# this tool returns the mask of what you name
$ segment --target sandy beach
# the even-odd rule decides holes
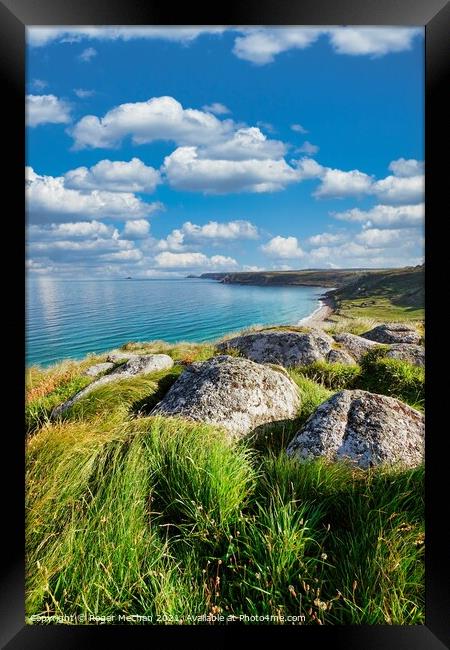
[[[320,306],[309,316],[305,318],[300,320],[298,324],[303,326],[314,327],[321,327],[330,317],[334,310],[332,306],[332,300],[324,295],[320,300]]]

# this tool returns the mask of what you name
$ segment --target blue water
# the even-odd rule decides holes
[[[160,338],[170,342],[183,341],[209,341],[233,331],[257,324],[293,324],[312,313],[319,305],[319,297],[324,289],[317,287],[264,287],[221,284],[212,280],[187,279],[171,280],[58,280],[43,278],[29,278],[27,283],[26,336],[26,364],[49,365],[65,358],[81,358],[90,352],[100,353],[122,345],[129,341],[147,341]]]

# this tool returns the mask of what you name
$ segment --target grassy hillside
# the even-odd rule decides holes
[[[232,273],[205,273],[200,276],[201,278],[217,280],[229,284],[263,285],[282,286],[288,285],[309,286],[340,287],[356,280],[373,271],[365,269],[315,269],[314,270],[280,271],[240,272]]]
[[[361,275],[355,280],[339,288],[331,294],[337,308],[338,315],[346,317],[356,318],[360,317],[391,321],[424,320],[424,265],[415,267],[409,267],[384,271],[376,271]]]
[[[297,418],[288,425],[267,425],[252,439],[230,446],[219,429],[208,425],[147,415],[173,382],[183,367],[104,385],[73,406],[58,422],[47,419],[52,407],[90,381],[81,372],[106,356],[91,356],[80,362],[65,362],[48,369],[30,368],[27,373],[27,529],[26,552],[27,576],[27,616],[75,615],[94,616],[142,615],[157,623],[195,623],[195,616],[273,616],[272,622],[315,624],[420,624],[424,622],[424,468],[356,470],[346,464],[317,461],[301,464],[285,455],[285,446],[312,411],[335,391],[345,387],[362,387],[393,395],[423,409],[423,370],[392,359],[385,359],[381,352],[355,367],[324,364],[289,371],[303,400]],[[123,348],[139,352],[164,352],[185,363],[208,358],[216,352],[212,345],[176,344],[128,344]]]

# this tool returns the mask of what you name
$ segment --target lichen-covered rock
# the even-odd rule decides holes
[[[323,456],[333,460],[348,459],[363,469],[385,463],[390,464],[398,463],[403,466],[412,467],[421,463],[424,459],[424,415],[394,398],[358,390],[345,390],[338,393],[319,406],[296,435],[287,448],[287,455],[301,459],[311,459],[315,457]]]
[[[170,356],[163,354],[152,354],[148,355],[135,355],[126,362],[108,374],[101,377],[93,382],[53,410],[51,416],[53,418],[62,414],[75,403],[99,387],[106,384],[140,375],[142,375],[171,368],[174,364],[173,360]]]
[[[390,345],[386,355],[388,357],[403,360],[401,361],[406,361],[414,365],[423,367],[425,364],[425,349],[423,346],[414,344],[404,344],[398,344]]]
[[[287,330],[277,331],[266,331],[262,331],[235,337],[219,344],[218,349],[225,353],[232,349],[238,350],[241,355],[257,363],[272,363],[288,367],[307,365],[316,361],[323,360],[332,348],[333,340],[328,334],[317,330],[305,333]]]
[[[377,326],[369,331],[362,334],[362,337],[379,343],[390,344],[404,343],[405,344],[419,344],[420,340],[420,336],[414,327],[399,323],[389,323]]]
[[[353,365],[356,363],[355,358],[351,356],[349,352],[344,349],[339,348],[335,348],[330,350],[331,351],[327,354],[326,361],[329,363],[337,363],[347,365]]]
[[[102,373],[110,370],[114,367],[114,363],[110,362],[106,362],[104,363],[100,363],[90,366],[83,374],[86,376],[95,377]]]
[[[340,333],[333,336],[334,340],[338,343],[357,361],[361,359],[363,355],[377,345],[377,343],[368,340],[359,336],[349,333]]]
[[[222,355],[200,363],[192,363],[176,381],[165,396],[152,411],[151,415],[161,415],[176,416],[221,426],[234,437],[243,436],[258,426],[270,422],[294,418],[298,411],[300,400],[296,385],[283,371],[242,358]]]
[[[134,353],[129,352],[115,351],[114,350],[110,352],[106,358],[106,361],[114,364],[119,362],[126,361],[134,357],[139,356]]]

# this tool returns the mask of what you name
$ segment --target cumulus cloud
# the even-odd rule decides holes
[[[85,49],[84,49],[78,57],[80,61],[87,63],[91,61],[92,59],[98,55],[98,52],[93,47],[89,47]]]
[[[313,246],[322,246],[336,243],[341,242],[346,239],[347,235],[342,233],[338,234],[330,233],[321,233],[316,235],[315,235],[308,238],[307,242]]]
[[[371,189],[371,193],[375,194],[380,201],[387,203],[411,203],[423,201],[425,188],[424,176],[422,175],[404,177],[391,175],[374,183]]]
[[[220,223],[215,221],[211,221],[202,226],[187,222],[182,225],[182,230],[187,240],[196,241],[212,240],[217,241],[247,239],[258,239],[258,231],[257,227],[248,221],[242,220],[236,220],[234,221],[224,222]]]
[[[385,228],[416,226],[423,224],[425,215],[424,212],[425,207],[423,203],[412,205],[393,206],[379,204],[368,210],[360,210],[356,208],[342,212],[330,213],[336,218],[340,220],[358,222]]]
[[[234,220],[236,221],[223,222],[211,221],[201,226],[190,222],[185,222],[179,229],[175,229],[169,234],[167,238],[159,241],[158,246],[161,250],[168,250],[179,251],[184,250],[187,245],[193,244],[204,243],[217,244],[229,241],[240,240],[248,240],[257,239],[259,235],[257,227],[248,221],[242,220]]]
[[[131,192],[113,192],[102,190],[83,191],[66,187],[64,177],[41,176],[37,174],[29,166],[26,170],[26,194],[28,214],[32,222],[65,221],[73,221],[74,217],[80,220],[89,220],[93,218],[107,218],[125,221],[135,219],[140,219],[149,215],[154,211],[162,208],[161,203],[145,203]]]
[[[174,253],[167,250],[156,255],[155,260],[158,266],[162,268],[177,269],[196,268],[219,269],[235,268],[238,264],[234,258],[219,255],[215,255],[211,257],[199,252]]]
[[[223,141],[216,144],[212,144],[199,150],[200,156],[210,159],[231,160],[260,159],[277,159],[283,157],[286,151],[286,145],[280,141],[268,139],[257,126],[256,127],[240,128],[230,137]]]
[[[38,240],[73,239],[92,239],[110,237],[117,239],[119,235],[117,229],[98,221],[67,222],[58,224],[54,223],[47,225],[30,225],[28,229],[28,236],[33,239]]]
[[[413,41],[418,35],[423,34],[423,29],[403,27],[342,27],[329,30],[329,36],[332,47],[338,54],[382,56],[391,53],[399,52],[411,49]]]
[[[37,126],[41,124],[54,123],[58,124],[70,122],[71,118],[70,114],[71,108],[67,102],[53,95],[34,95],[30,94],[26,96],[26,121],[28,126],[33,127]]]
[[[296,153],[304,153],[308,155],[312,155],[316,154],[319,150],[318,146],[311,143],[309,141],[305,141],[301,146],[296,149]]]
[[[415,245],[421,241],[420,233],[415,229],[387,229],[367,228],[356,236],[356,241],[369,247],[370,248],[387,248],[404,246],[408,243],[411,245]]]
[[[400,158],[391,162],[388,167],[390,171],[392,171],[395,176],[402,177],[413,177],[422,175],[424,172],[424,162],[413,159],[408,159]]]
[[[372,176],[358,170],[345,171],[337,169],[322,168],[321,183],[314,193],[317,198],[341,198],[351,196],[361,197],[367,195],[375,195],[382,203],[414,203],[423,201],[424,193],[424,174],[417,175],[416,172],[423,168],[423,163],[413,159],[406,161],[402,159],[390,163],[390,169],[396,170],[396,175],[390,175],[378,181]]]
[[[150,225],[148,221],[143,219],[128,221],[125,225],[122,235],[123,238],[132,240],[143,239],[147,238],[149,234],[150,230]]]
[[[207,112],[213,113],[217,115],[222,115],[231,113],[230,109],[223,104],[218,102],[213,102],[212,104],[208,104],[203,106],[202,109]]]
[[[124,103],[110,110],[102,117],[91,115],[84,116],[71,130],[75,148],[97,147],[110,148],[117,147],[125,137],[130,136],[134,144],[143,144],[159,140],[171,141],[181,145],[193,144],[197,145],[220,141],[233,131],[233,124],[231,120],[220,121],[211,113],[189,108],[185,109],[177,100],[169,96],[153,97],[145,102]]]
[[[315,43],[321,35],[328,37],[333,50],[338,54],[353,55],[363,55],[375,57],[411,49],[414,39],[418,36],[423,34],[423,28],[392,27],[340,27],[319,29],[312,27],[296,27],[290,28],[282,27],[280,28],[255,28],[246,30],[244,35],[236,37],[233,53],[240,58],[261,65],[271,63],[278,54],[295,49],[304,49]]]
[[[267,192],[281,190],[288,184],[299,180],[299,173],[282,159],[277,160],[267,159],[230,160],[212,159],[199,155],[198,147],[180,147],[164,159],[163,172],[172,187],[179,190],[196,191],[213,194],[220,194],[232,192]]]
[[[127,41],[137,39],[154,39],[184,42],[190,42],[204,34],[215,34],[219,35],[224,32],[226,28],[217,26],[211,27],[138,27],[122,26],[110,27],[106,26],[98,27],[43,27],[35,26],[26,28],[28,44],[35,47],[43,46],[55,41],[64,42],[78,42],[84,39],[89,40],[103,40],[107,41],[118,40]]]
[[[128,161],[118,161],[102,160],[90,168],[82,167],[67,172],[64,177],[65,187],[83,190],[95,189],[122,192],[142,192],[151,193],[161,181],[159,172],[152,167],[145,165],[138,157]]]
[[[260,246],[262,251],[271,257],[279,259],[292,259],[304,257],[304,252],[299,245],[297,238],[293,236],[286,237],[276,236],[264,245]]]
[[[345,171],[327,168],[323,174],[321,183],[317,190],[314,192],[314,196],[321,198],[339,198],[347,196],[361,195],[365,194],[370,190],[373,180],[371,176],[357,170]]]
[[[233,52],[238,58],[246,60],[258,65],[263,65],[272,62],[276,56],[282,52],[293,49],[305,49],[318,39],[321,29],[307,28],[293,28],[283,27],[281,28],[251,28],[244,31],[244,35],[236,38],[234,43]]]

